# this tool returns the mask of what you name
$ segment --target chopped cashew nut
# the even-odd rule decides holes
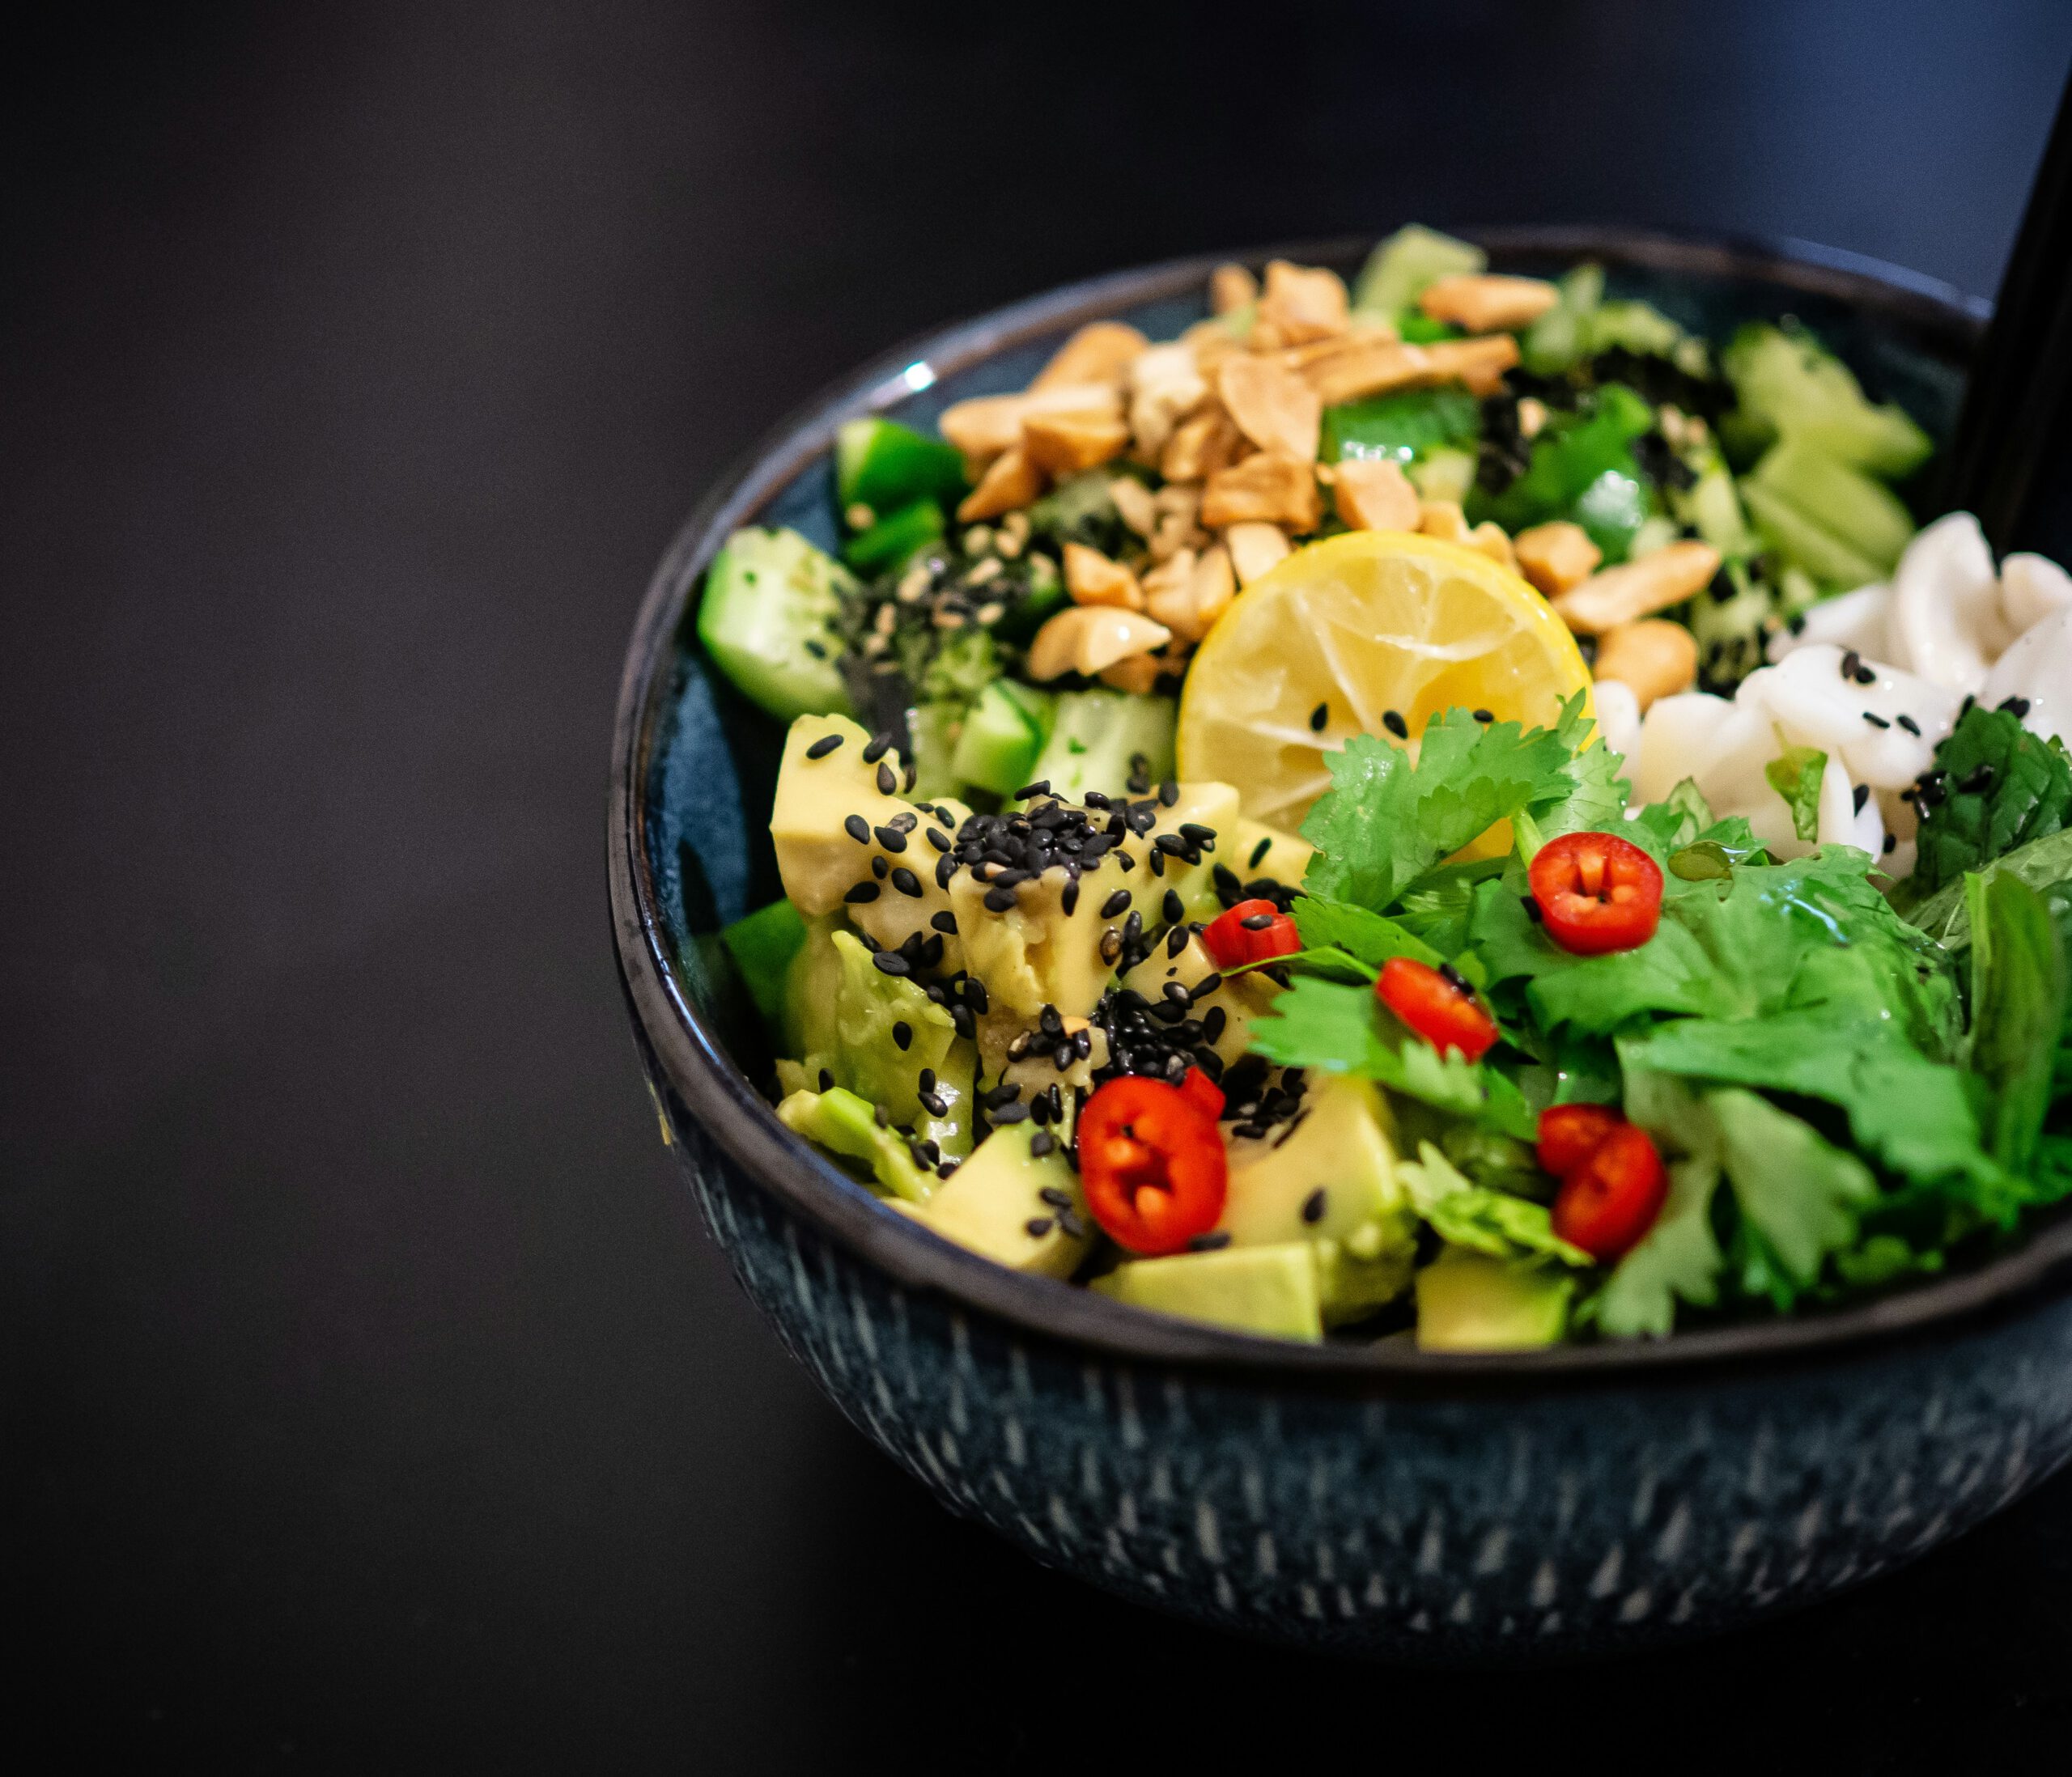
[[[1277,451],[1304,461],[1314,460],[1318,445],[1322,408],[1316,393],[1300,375],[1267,358],[1238,354],[1223,361],[1217,368],[1215,384],[1224,406],[1239,430],[1263,451]]]
[[[1056,477],[1068,476],[1098,465],[1121,454],[1129,443],[1129,430],[1119,413],[1104,412],[1030,415],[1024,422],[1021,440],[1023,450],[1038,466]]]
[[[957,515],[962,523],[993,517],[1030,504],[1044,490],[1045,476],[1018,445],[995,458],[970,494],[959,505]]]
[[[1229,550],[1219,544],[1197,555],[1192,549],[1181,549],[1170,560],[1146,575],[1143,585],[1149,613],[1185,642],[1199,641],[1235,595],[1236,583]]]
[[[1020,443],[1025,422],[1032,414],[1105,412],[1119,409],[1119,397],[1115,388],[1098,384],[1049,388],[1039,392],[974,398],[955,404],[944,412],[938,423],[943,437],[980,467]]]
[[[1242,438],[1235,424],[1221,406],[1212,406],[1182,422],[1171,434],[1160,460],[1160,472],[1167,481],[1177,483],[1200,481],[1229,465]]]
[[[1209,298],[1212,312],[1217,316],[1227,315],[1258,299],[1259,286],[1251,272],[1242,265],[1229,263],[1218,266],[1212,274],[1209,287]]]
[[[1140,537],[1149,538],[1156,523],[1157,512],[1151,489],[1133,477],[1124,475],[1117,477],[1109,483],[1109,495],[1123,523]]]
[[[1182,548],[1193,548],[1205,541],[1199,525],[1201,489],[1191,486],[1170,486],[1159,490],[1153,497],[1157,518],[1149,540],[1149,552],[1155,562],[1164,562]]]
[[[1466,540],[1468,545],[1488,555],[1499,564],[1514,573],[1518,572],[1518,563],[1511,539],[1501,525],[1492,520],[1485,520],[1474,526]]]
[[[1519,572],[1544,596],[1552,599],[1583,583],[1602,562],[1602,550],[1581,526],[1568,521],[1553,521],[1522,530],[1513,541]]]
[[[1594,668],[1595,679],[1622,682],[1631,690],[1640,709],[1644,712],[1658,698],[1688,691],[1696,682],[1699,655],[1696,637],[1681,625],[1668,619],[1650,618],[1619,626],[1604,634],[1599,644]]]
[[[1305,268],[1278,259],[1268,264],[1259,309],[1259,323],[1276,335],[1281,344],[1293,346],[1344,333],[1348,324],[1348,299],[1343,280],[1328,269]]]
[[[1305,367],[1303,373],[1326,405],[1398,389],[1460,381],[1479,397],[1496,392],[1504,372],[1518,362],[1518,342],[1508,333],[1488,337],[1442,341],[1424,346],[1377,338],[1359,347],[1327,355]]]
[[[1336,465],[1334,486],[1338,515],[1350,528],[1414,532],[1420,520],[1420,495],[1398,463],[1388,459],[1346,459]]]
[[[1129,367],[1149,346],[1146,337],[1133,327],[1111,320],[1091,323],[1073,333],[1029,386],[1028,393],[1039,393],[1055,388],[1085,384],[1102,384],[1118,388]]]
[[[1085,545],[1068,541],[1064,546],[1064,576],[1068,590],[1075,604],[1092,606],[1111,606],[1136,611],[1145,609],[1145,594],[1132,569]]]
[[[1141,696],[1154,691],[1158,680],[1168,670],[1178,672],[1178,666],[1151,653],[1140,653],[1128,657],[1102,670],[1098,676],[1102,682],[1110,687]]]
[[[1273,568],[1292,553],[1292,545],[1285,532],[1272,524],[1244,522],[1230,525],[1225,533],[1225,541],[1238,586],[1246,587]]]
[[[1671,544],[1638,561],[1599,571],[1553,600],[1555,608],[1573,631],[1598,635],[1678,604],[1703,590],[1717,571],[1721,558],[1718,551],[1702,542],[1686,541]]]
[[[1418,529],[1424,535],[1456,543],[1468,544],[1471,535],[1459,502],[1446,500],[1422,500],[1420,503]]]
[[[1559,298],[1556,285],[1539,279],[1491,274],[1444,276],[1427,286],[1420,299],[1420,310],[1432,320],[1458,326],[1475,334],[1521,331],[1553,307]]]
[[[1517,412],[1518,427],[1522,438],[1529,440],[1535,437],[1544,426],[1548,417],[1548,409],[1539,398],[1528,396],[1518,400]]]
[[[1280,524],[1301,532],[1315,529],[1322,512],[1313,463],[1273,452],[1261,452],[1209,477],[1204,492],[1200,522],[1214,530],[1249,520]]]
[[[1193,352],[1184,342],[1176,341],[1150,347],[1131,364],[1127,375],[1128,416],[1137,452],[1146,462],[1155,463],[1175,426],[1208,397],[1208,386],[1198,366]]]
[[[1045,682],[1072,670],[1092,677],[1126,658],[1162,647],[1172,638],[1165,626],[1141,614],[1110,608],[1075,604],[1049,618],[1033,638],[1025,662],[1031,677]]]

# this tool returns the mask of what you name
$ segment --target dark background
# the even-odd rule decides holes
[[[605,758],[620,651],[651,563],[707,480],[796,401],[903,334],[1088,272],[1186,251],[1401,223],[1599,220],[1804,235],[1991,291],[2072,53],[2072,6],[2035,2],[1475,4],[1056,9],[812,4],[505,4],[69,11],[65,41],[10,49],[0,282],[0,760],[6,821],[0,855],[0,1593],[21,1648],[4,1669],[63,1747],[205,1752],[214,1766],[832,1769],[869,1754],[983,1766],[1267,1750],[1275,1765],[1639,1757],[1650,1767],[2061,1769],[2072,1718],[2072,1479],[1896,1580],[1762,1633],[1624,1667],[1492,1680],[1307,1664],[1175,1626],[1073,1588],[948,1518],[837,1419],[734,1291],[664,1159],[623,1023],[604,910]]]

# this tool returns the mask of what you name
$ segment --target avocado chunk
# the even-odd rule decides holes
[[[1191,935],[1176,956],[1163,943],[1154,945],[1150,955],[1123,977],[1122,986],[1140,995],[1155,1006],[1168,997],[1164,991],[1168,983],[1177,982],[1193,993],[1187,1016],[1212,1023],[1211,1014],[1220,1007],[1225,1017],[1221,1028],[1210,1047],[1227,1067],[1246,1051],[1250,1024],[1267,1011],[1280,990],[1270,978],[1256,971],[1222,977],[1199,935]],[[1221,983],[1205,994],[1195,993],[1200,982],[1217,975]]]
[[[1227,1249],[1133,1261],[1091,1281],[1090,1287],[1119,1301],[1162,1313],[1267,1336],[1310,1342],[1321,1341],[1323,1324],[1316,1248],[1306,1241],[1278,1245]]]
[[[999,1126],[926,1200],[907,1212],[940,1235],[1013,1270],[1062,1279],[1070,1276],[1092,1244],[1092,1228],[1076,1179],[1059,1146],[1038,1156],[1031,1149],[1039,1130],[1029,1122]],[[1060,1212],[1078,1232],[1069,1232]]]
[[[1234,822],[1229,840],[1219,848],[1224,860],[1242,881],[1249,882],[1264,876],[1289,887],[1300,886],[1315,849],[1305,840],[1259,821],[1241,816]]]
[[[785,1052],[791,1056],[811,1058],[830,1054],[839,1040],[834,1014],[837,992],[842,973],[842,961],[831,940],[841,924],[839,915],[824,914],[805,920],[805,936],[787,969],[780,1021]]]
[[[842,596],[856,587],[846,569],[795,531],[748,528],[733,532],[708,570],[698,615],[698,636],[707,651],[737,687],[778,720],[788,721],[803,714],[847,711],[851,705],[838,664],[842,646],[837,625]]]
[[[1562,1338],[1575,1286],[1574,1277],[1549,1264],[1500,1258],[1450,1244],[1416,1275],[1416,1341],[1422,1349],[1464,1351],[1530,1349],[1557,1343]]]
[[[936,1181],[915,1160],[903,1136],[879,1125],[871,1104],[839,1086],[825,1092],[800,1090],[790,1092],[777,1106],[777,1115],[788,1129],[838,1155],[863,1164],[879,1186],[899,1198],[916,1203],[927,1198]]]
[[[835,998],[836,1039],[831,1068],[837,1082],[885,1109],[894,1124],[912,1127],[917,1138],[935,1140],[947,1156],[961,1156],[970,1151],[974,1046],[957,1035],[951,1016],[910,978],[890,977],[875,967],[864,945],[851,933],[837,931],[830,940],[842,965]],[[923,1075],[932,1075],[932,1096],[946,1107],[945,1113],[932,1113],[919,1097]]]

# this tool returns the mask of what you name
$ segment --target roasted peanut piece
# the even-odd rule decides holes
[[[979,468],[1020,442],[1025,422],[1033,415],[1055,414],[1092,414],[1120,410],[1120,397],[1114,387],[1101,384],[1079,384],[1048,388],[1038,392],[979,397],[955,404],[944,412],[938,423],[943,437]]]
[[[1215,381],[1222,405],[1239,430],[1262,451],[1277,451],[1305,462],[1315,459],[1319,435],[1322,405],[1315,392],[1300,375],[1267,358],[1242,353],[1226,358],[1217,367]]]
[[[1113,608],[1075,605],[1049,618],[1031,642],[1026,663],[1030,676],[1040,682],[1055,679],[1069,670],[1094,676],[1121,660],[1166,645],[1171,632],[1146,616]]]
[[[1294,346],[1344,333],[1348,325],[1348,299],[1344,284],[1336,274],[1327,269],[1300,267],[1284,260],[1268,263],[1259,308],[1259,324],[1276,336],[1279,345]]]
[[[995,458],[957,510],[959,520],[964,522],[992,518],[1030,504],[1043,492],[1046,477],[1018,445]]]
[[[1218,266],[1212,274],[1209,285],[1209,299],[1212,313],[1220,316],[1233,312],[1258,299],[1259,284],[1248,269],[1234,262]]]
[[[1554,599],[1585,581],[1602,561],[1602,550],[1581,526],[1568,521],[1553,521],[1522,530],[1513,541],[1519,572],[1545,596]]]
[[[1060,387],[1098,384],[1118,388],[1130,365],[1148,348],[1149,341],[1137,329],[1110,320],[1092,323],[1080,329],[1068,339],[1028,388],[1032,395]]]
[[[1696,682],[1699,652],[1696,640],[1688,630],[1671,620],[1653,618],[1618,626],[1604,634],[1599,643],[1594,670],[1595,679],[1621,681],[1630,689],[1643,712],[1657,699],[1688,690]]]
[[[1515,574],[1518,569],[1511,538],[1494,520],[1486,520],[1474,526],[1466,540],[1467,545],[1488,555],[1501,566]]]
[[[1522,438],[1529,440],[1535,437],[1545,426],[1549,413],[1543,402],[1535,397],[1527,396],[1518,400],[1517,409],[1518,428]]]
[[[1244,522],[1231,525],[1225,532],[1225,543],[1238,584],[1245,587],[1272,570],[1292,553],[1292,546],[1285,532],[1272,524]]]
[[[1129,430],[1119,413],[1105,412],[1030,415],[1024,422],[1021,444],[1030,460],[1054,477],[1063,477],[1094,467],[1121,454],[1129,443]]]
[[[1302,533],[1315,528],[1320,519],[1320,502],[1312,463],[1275,452],[1261,452],[1209,477],[1204,488],[1200,521],[1211,530],[1250,521],[1283,524]]]
[[[1095,549],[1069,541],[1064,546],[1064,575],[1068,591],[1076,604],[1115,607],[1136,611],[1145,609],[1145,594],[1132,570]]]
[[[1446,500],[1420,500],[1417,529],[1424,534],[1455,543],[1468,544],[1472,537],[1460,503]]]
[[[1686,541],[1671,544],[1638,561],[1599,571],[1553,600],[1554,607],[1572,630],[1586,634],[1601,634],[1679,604],[1703,590],[1717,570],[1721,558],[1717,551],[1703,542]]]
[[[1338,463],[1333,483],[1339,517],[1352,529],[1416,531],[1420,521],[1420,495],[1396,461],[1385,459],[1347,459]]]
[[[1460,381],[1480,397],[1495,392],[1504,373],[1518,362],[1518,341],[1507,333],[1481,338],[1442,341],[1421,346],[1378,337],[1357,348],[1328,354],[1304,367],[1302,373],[1326,405],[1394,390]]]
[[[1442,276],[1427,287],[1419,299],[1421,310],[1431,320],[1456,325],[1476,334],[1520,330],[1554,307],[1559,295],[1553,283],[1538,279],[1492,274]]]

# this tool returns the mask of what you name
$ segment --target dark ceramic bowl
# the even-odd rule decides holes
[[[1743,1623],[1819,1597],[1917,1556],[2015,1499],[2072,1452],[2072,1224],[2059,1222],[1989,1266],[1842,1313],[1628,1344],[1473,1357],[1422,1353],[1400,1342],[1298,1347],[1143,1313],[1090,1292],[998,1269],[894,1215],[778,1122],[759,1090],[769,1060],[711,941],[715,929],[779,892],[765,828],[780,735],[708,669],[687,622],[699,576],[728,532],[745,522],[784,523],[832,543],[830,438],[839,421],[878,410],[926,424],[952,399],[1020,388],[1068,328],[1114,315],[1168,337],[1201,313],[1208,258],[1098,278],[940,332],[847,380],[790,421],[698,508],[655,577],[628,653],[617,719],[609,829],[610,891],[620,967],[665,1134],[744,1287],[849,1419],[954,1511],[983,1520],[1040,1560],[1144,1603],[1248,1633],[1342,1652],[1427,1660],[1515,1660],[1645,1645]],[[1946,435],[1983,310],[1913,276],[1805,247],[1730,247],[1601,232],[1539,231],[1484,236],[1499,269],[1554,272],[1586,256],[1606,263],[1612,285],[1715,335],[1742,318],[1795,313],[1819,330],[1877,388]],[[1353,270],[1365,242],[1285,248],[1286,257]]]

